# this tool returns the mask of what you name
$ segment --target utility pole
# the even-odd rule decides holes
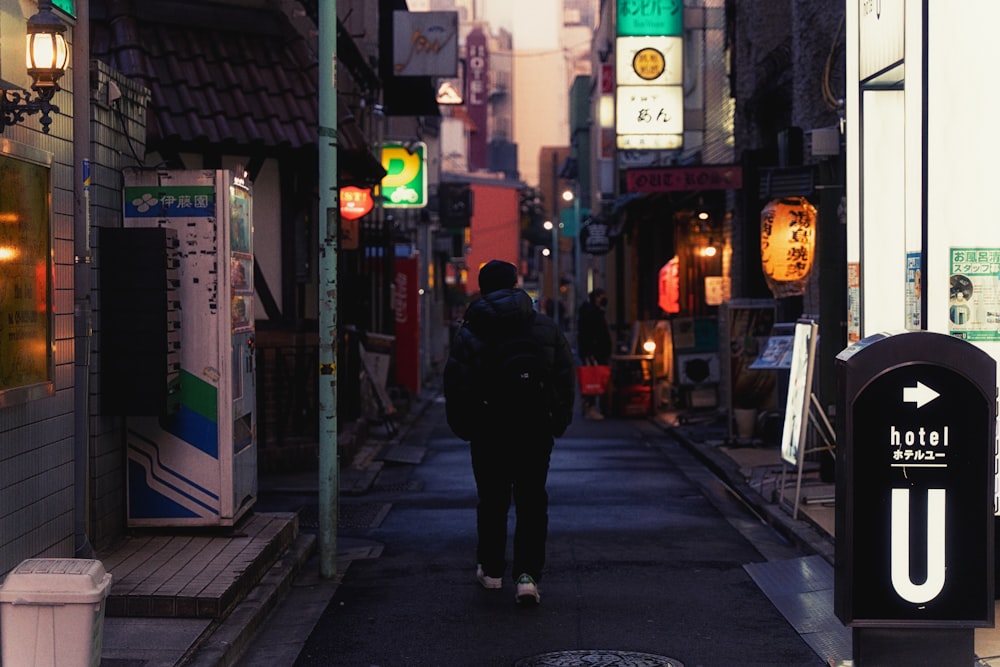
[[[336,0],[319,2],[318,136],[319,168],[319,288],[318,292],[319,338],[318,410],[319,414],[319,483],[318,488],[320,576],[331,579],[336,573],[337,547],[336,543],[339,489],[337,418],[337,360],[338,340],[337,317],[337,266],[339,206],[339,194],[337,176],[337,128],[336,79],[337,25]]]

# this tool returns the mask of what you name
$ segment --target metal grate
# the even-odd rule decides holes
[[[657,655],[625,651],[607,650],[577,650],[548,653],[519,660],[514,663],[514,667],[591,667],[598,665],[605,667],[684,667],[682,663],[675,659]]]

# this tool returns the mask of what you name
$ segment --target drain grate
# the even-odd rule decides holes
[[[391,508],[391,503],[341,503],[339,507],[338,528],[357,529],[377,528],[381,523]],[[300,528],[305,529],[319,529],[318,504],[308,504],[298,510]]]
[[[548,653],[522,659],[515,663],[513,667],[684,667],[682,663],[672,658],[650,654],[625,651],[603,650],[577,650]]]

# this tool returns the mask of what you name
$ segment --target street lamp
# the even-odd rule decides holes
[[[65,73],[68,65],[69,52],[64,35],[67,26],[52,12],[51,0],[38,0],[39,11],[27,20],[26,37],[26,69],[32,80],[31,89],[37,94],[33,101],[29,92],[17,90],[0,90],[0,133],[8,126],[12,126],[24,120],[25,116],[39,113],[43,132],[48,133],[51,122],[50,113],[59,111],[59,107],[51,103],[53,96],[60,88],[58,81]]]
[[[553,318],[559,325],[559,255],[558,224],[550,220],[545,220],[542,227],[552,233],[552,265],[553,275],[552,279],[553,299]]]
[[[581,303],[586,294],[586,289],[581,289],[581,245],[580,241],[581,237],[581,214],[579,198],[572,189],[567,189],[561,194],[564,201],[573,203],[575,232],[573,236],[574,252],[574,294],[575,304]]]

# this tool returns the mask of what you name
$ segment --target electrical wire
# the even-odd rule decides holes
[[[822,92],[824,100],[830,110],[839,110],[843,108],[844,104],[844,100],[835,96],[830,83],[831,80],[834,57],[844,29],[845,21],[845,16],[841,16],[840,22],[832,43],[826,60],[822,82]]]

